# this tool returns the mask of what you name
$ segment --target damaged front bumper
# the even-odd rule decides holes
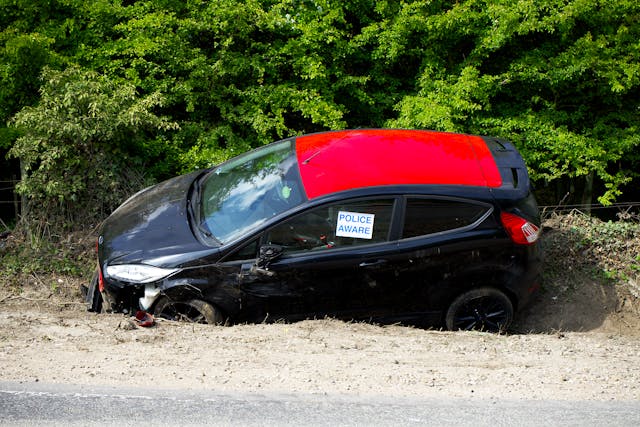
[[[111,312],[134,313],[140,308],[148,309],[155,300],[149,294],[145,299],[145,288],[151,286],[147,285],[138,285],[119,283],[105,282],[102,291],[99,282],[99,274],[97,271],[86,290],[85,301],[88,311],[93,312]],[[142,307],[141,300],[145,301],[146,305]],[[156,296],[160,293],[158,289]]]
[[[143,297],[139,298],[139,307],[143,310],[148,311],[153,305],[161,294],[161,290],[156,286],[152,284],[147,284],[144,288],[144,292]]]
[[[113,283],[105,283],[104,291],[102,293],[103,303],[105,311],[110,312],[135,313],[139,308],[139,300],[144,297],[144,291],[145,285],[140,285]]]

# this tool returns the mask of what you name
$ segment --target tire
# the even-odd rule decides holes
[[[212,305],[202,300],[194,299],[183,301],[178,301],[172,300],[166,297],[162,297],[157,303],[154,310],[154,315],[157,317],[177,321],[183,321],[191,323],[209,324],[218,325],[223,323],[224,319],[221,313]]]
[[[506,332],[512,321],[514,313],[512,302],[504,293],[497,289],[493,288],[478,288],[466,292],[458,296],[449,307],[447,311],[445,321],[447,330],[473,330],[498,333]]]

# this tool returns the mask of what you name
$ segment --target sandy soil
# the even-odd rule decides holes
[[[79,279],[31,273],[0,283],[0,382],[5,381],[201,389],[224,392],[344,394],[350,396],[472,397],[500,399],[640,400],[640,275],[637,269],[640,235],[618,235],[619,227],[597,223],[583,215],[554,216],[546,222],[542,243],[546,250],[543,289],[529,307],[521,313],[508,335],[433,331],[401,326],[382,326],[325,319],[286,324],[220,326],[194,325],[164,321],[151,328],[134,327],[127,316],[87,313],[79,295]],[[616,282],[603,278],[603,272],[618,272]]]
[[[638,316],[616,291],[595,283],[587,283],[580,292],[543,292],[508,335],[433,331],[400,326],[381,326],[324,319],[287,324],[220,326],[196,325],[162,321],[152,328],[136,328],[124,315],[87,313],[74,295],[44,297],[36,292],[0,296],[0,381],[142,386],[239,392],[322,393],[361,396],[368,395],[430,397],[437,396],[524,399],[602,400],[640,400],[640,341]]]

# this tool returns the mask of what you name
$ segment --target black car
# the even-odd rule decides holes
[[[145,310],[167,318],[210,323],[291,320],[327,316],[383,322],[402,322],[455,329],[506,330],[516,310],[525,305],[539,285],[540,258],[536,242],[541,224],[524,161],[511,143],[496,138],[428,131],[371,129],[319,133],[282,140],[246,153],[210,169],[174,178],[135,194],[108,217],[102,227],[98,241],[98,268],[87,295],[88,309],[127,312]]]

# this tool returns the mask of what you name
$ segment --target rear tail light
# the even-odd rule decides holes
[[[528,245],[533,243],[539,238],[539,227],[523,218],[512,213],[502,212],[501,215],[501,221],[512,241],[517,244]]]

